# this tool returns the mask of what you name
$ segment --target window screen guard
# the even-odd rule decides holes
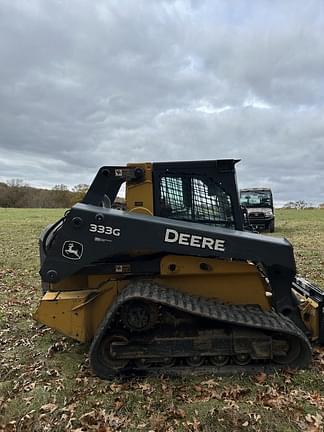
[[[212,225],[218,225],[234,228],[234,220],[230,197],[215,181],[207,177],[202,176],[180,175],[169,175],[160,177],[160,216]]]

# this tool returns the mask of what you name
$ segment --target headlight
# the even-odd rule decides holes
[[[273,214],[271,209],[265,209],[264,212],[265,216],[272,216],[272,214]]]

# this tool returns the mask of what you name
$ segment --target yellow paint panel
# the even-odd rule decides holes
[[[34,315],[34,319],[66,335],[82,342],[91,340],[104,316],[117,294],[118,286],[118,281],[113,281],[108,283],[100,290],[91,290],[60,292],[49,292],[44,295]]]
[[[144,181],[138,182],[127,182],[126,187],[126,202],[127,210],[131,212],[138,212],[144,214],[153,215],[153,196],[152,173],[152,164],[148,163],[133,163],[126,166],[133,169],[137,167],[143,169],[145,173],[145,177]]]
[[[64,334],[80,341],[86,341],[88,331],[86,323],[85,309],[83,308],[73,311],[73,309],[87,300],[92,291],[70,291],[68,292],[46,293],[43,297],[34,315],[34,319]]]
[[[224,303],[239,304],[259,304],[263,310],[269,310],[271,307],[269,298],[266,293],[269,289],[264,279],[255,266],[246,262],[230,261],[215,259],[207,259],[195,257],[177,256],[168,255],[161,260],[161,276],[154,280],[158,283],[191,294],[215,299]]]
[[[259,272],[255,265],[249,263],[244,261],[238,261],[224,260],[212,258],[207,258],[190,256],[168,255],[161,259],[161,275],[175,276],[181,274],[181,275],[200,274],[229,274],[227,273],[236,274],[251,274],[258,275]]]

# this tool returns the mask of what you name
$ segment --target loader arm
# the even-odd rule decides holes
[[[289,316],[298,321],[294,299],[291,290],[292,283],[296,274],[296,269],[292,245],[285,239],[268,237],[242,231],[231,230],[194,223],[173,220],[110,209],[84,204],[76,204],[69,213],[46,254],[40,273],[44,281],[55,283],[80,271],[87,266],[102,262],[107,262],[137,253],[142,255],[165,254],[172,254],[251,261],[255,263],[261,263],[265,269],[272,289],[273,305],[277,311]],[[64,245],[70,242],[82,245],[82,256],[78,259],[72,259],[64,256]],[[107,233],[100,233],[104,228]]]

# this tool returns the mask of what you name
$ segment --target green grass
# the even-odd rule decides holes
[[[300,210],[286,210],[282,209],[276,211],[277,219],[277,230],[275,235],[284,236],[293,244],[299,273],[324,287],[324,209]]]
[[[293,372],[264,377],[233,377],[219,378],[210,376],[170,379],[165,377],[124,381],[102,381],[93,376],[87,361],[87,347],[64,337],[47,328],[38,328],[30,317],[41,296],[39,287],[38,236],[43,228],[63,215],[64,210],[50,209],[0,209],[0,430],[29,431],[99,430],[104,431],[237,431],[241,430],[282,431],[322,430],[324,402],[324,350],[317,351],[313,367],[308,371]],[[324,287],[324,210],[277,210],[277,236],[285,236],[293,243],[299,274]],[[54,343],[59,343],[61,350],[48,357],[47,352]]]

